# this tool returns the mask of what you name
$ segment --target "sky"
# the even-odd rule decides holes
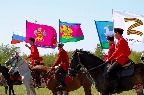
[[[82,40],[76,43],[74,42],[70,42],[65,44],[64,49],[68,51],[83,48],[83,50],[87,50],[93,52],[95,51],[96,46],[99,42],[99,40],[94,20],[99,21],[112,21],[112,9],[115,10],[126,11],[142,15],[144,15],[144,0],[0,0],[0,34],[0,44],[10,44],[12,37],[13,32],[16,31],[26,32],[26,20],[27,20],[34,23],[36,19],[38,24],[44,24],[55,27],[57,34],[59,31],[59,19],[64,22],[77,23],[81,23],[81,27],[85,38]],[[38,48],[41,56],[42,55],[52,53],[56,53],[58,52],[57,48],[53,49],[49,48]],[[144,44],[142,42],[141,44],[131,45],[130,46],[132,50],[139,51],[143,51]],[[30,54],[30,49],[26,48],[24,43],[14,45],[21,48],[21,53],[23,53]]]

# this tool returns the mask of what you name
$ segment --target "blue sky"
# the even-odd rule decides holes
[[[2,43],[6,44],[10,44],[11,38],[12,35],[14,30],[25,32],[26,30],[26,20],[33,22],[36,20],[39,21],[36,23],[50,25],[54,27],[58,33],[59,27],[58,29],[59,22],[58,24],[59,19],[62,21],[81,23],[81,27],[85,36],[85,39],[76,43],[66,43],[64,47],[67,50],[72,50],[83,48],[84,50],[88,50],[93,52],[95,50],[96,46],[99,42],[99,41],[95,25],[94,20],[99,21],[106,21],[104,20],[111,21],[112,19],[112,9],[116,10],[132,12],[133,13],[144,15],[144,1],[142,0],[70,0],[72,1],[66,0],[0,0],[0,27],[1,25],[0,34],[0,44]],[[57,48],[53,49],[47,48],[48,49],[40,48],[39,47],[39,51],[41,55],[50,53],[54,53],[57,52]],[[133,50],[142,51],[144,50],[142,50],[144,46],[143,44],[138,44],[134,45],[130,45],[130,46]],[[21,52],[27,53],[28,55],[30,51],[24,45],[24,43],[21,43],[14,46],[18,46],[21,48]]]

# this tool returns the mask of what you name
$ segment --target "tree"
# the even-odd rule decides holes
[[[101,45],[99,44],[98,43],[95,51],[95,55],[101,59],[103,60],[104,58],[102,51]]]
[[[141,62],[140,58],[141,56],[141,52],[132,51],[130,56],[129,57],[130,59],[136,63],[140,63]]]
[[[0,63],[3,64],[5,64],[3,63],[13,55],[11,54],[15,54],[15,52],[19,52],[20,50],[20,48],[18,47],[13,46],[13,44],[11,47],[8,43],[7,45],[1,44],[0,47]]]

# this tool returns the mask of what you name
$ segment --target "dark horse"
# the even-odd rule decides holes
[[[13,94],[14,95],[16,95],[14,93],[13,86],[13,82],[10,78],[10,74],[8,73],[9,71],[9,69],[4,66],[1,66],[0,64],[0,71],[4,77],[8,85],[9,89],[9,95],[11,95],[11,90]]]
[[[67,93],[63,94],[63,90],[64,91],[68,92],[73,91],[81,87],[82,86],[83,86],[85,93],[85,95],[92,95],[91,92],[91,84],[92,86],[91,80],[87,78],[86,73],[80,73],[75,76],[77,77],[74,77],[72,81],[65,83],[68,85],[60,91],[59,89],[58,91],[57,85],[58,87],[58,83],[56,79],[55,80],[56,75],[55,74],[55,70],[52,70],[51,72],[51,68],[46,66],[40,65],[36,65],[38,66],[34,66],[32,69],[32,73],[35,73],[35,75],[37,71],[38,72],[43,76],[45,82],[48,89],[52,91],[53,95],[57,95],[57,92],[60,92],[59,95],[67,95]],[[35,78],[34,74],[32,74],[34,79],[35,79],[34,76]]]
[[[9,72],[9,69],[4,66],[1,66],[1,63],[0,65],[0,71],[4,77],[6,81],[9,88],[9,95],[11,95],[11,90],[13,94],[14,95],[15,95],[14,92],[13,86],[16,81],[11,79],[11,75],[7,72]],[[21,82],[15,84],[20,85],[23,83]]]
[[[75,50],[73,53],[70,64],[69,74],[70,76],[74,76],[76,72],[77,67],[80,65],[84,66],[87,70],[91,76],[94,80],[95,82],[95,86],[98,91],[102,95],[108,95],[112,93],[110,92],[112,92],[114,88],[109,79],[104,78],[104,73],[106,64],[99,58],[95,56],[89,52],[80,50]],[[144,65],[140,63],[141,64],[134,64],[134,73],[132,75],[125,77],[121,77],[119,78],[120,82],[119,80],[119,85],[121,89],[121,91],[127,91],[132,90],[135,85],[140,84],[144,85],[143,83],[144,81]]]

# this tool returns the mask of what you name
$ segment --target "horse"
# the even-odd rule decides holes
[[[96,88],[98,92],[100,92],[101,95],[110,95],[112,92],[114,88],[110,80],[110,79],[105,78],[103,74],[104,74],[105,70],[105,68],[107,65],[105,62],[98,57],[87,51],[78,50],[76,49],[73,53],[70,63],[70,66],[69,71],[68,71],[70,76],[74,76],[76,72],[77,67],[80,65],[86,68],[89,73],[94,80],[95,82],[95,88]],[[144,65],[141,63],[137,64],[134,64],[134,70],[133,74],[130,75],[125,77],[120,77],[119,80],[119,85],[121,89],[121,93],[123,91],[127,91],[132,90],[135,85],[140,84],[142,85],[141,88],[144,84]],[[143,95],[142,93],[141,95]],[[143,91],[143,88],[142,89]]]
[[[23,59],[18,55],[14,55],[8,59],[5,63],[6,66],[8,66],[12,64],[12,66],[10,70],[9,71],[10,75],[11,74],[16,70],[14,69],[18,69],[19,72],[21,77],[22,77],[22,81],[25,86],[27,93],[27,95],[36,95],[35,89],[34,88],[32,84],[32,79],[31,72],[28,65],[24,59]]]
[[[0,73],[1,72],[3,76],[6,81],[7,84],[9,88],[9,95],[11,95],[11,90],[13,94],[14,95],[16,94],[14,94],[13,85],[13,80],[11,80],[10,75],[8,72],[9,72],[9,69],[4,66],[3,65],[2,67],[0,63]],[[8,88],[6,86],[5,90],[5,94],[7,94],[7,90]],[[6,84],[5,83],[5,85],[6,85]]]
[[[42,75],[48,89],[52,91],[53,95],[57,95],[57,93],[58,91],[60,95],[68,95],[66,94],[71,91],[73,91],[81,87],[82,85],[84,89],[86,95],[92,95],[91,92],[91,87],[92,83],[90,79],[92,78],[87,78],[86,75],[86,73],[79,73],[76,75],[77,76],[73,78],[72,81],[66,82],[66,85],[68,85],[64,88],[60,90],[57,88],[58,84],[58,83],[55,77],[56,77],[55,72],[55,70],[51,70],[51,68],[46,66],[40,65],[38,65],[32,68],[33,73],[38,72]],[[66,93],[64,94],[61,93],[64,91],[68,92]]]

